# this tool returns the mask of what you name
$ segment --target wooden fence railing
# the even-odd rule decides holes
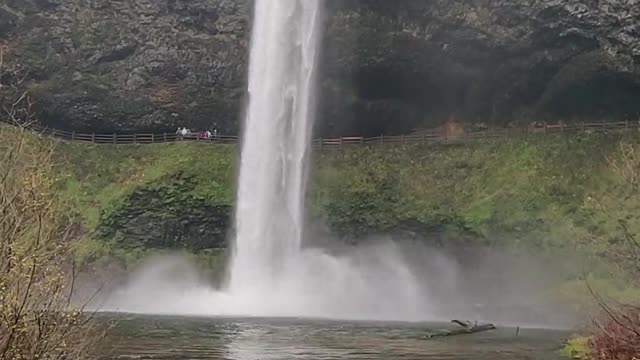
[[[640,129],[640,122],[624,121],[626,122],[591,123],[552,125],[534,128],[503,128],[469,132],[453,136],[448,136],[437,130],[428,130],[407,135],[393,136],[363,137],[346,137],[315,139],[312,144],[317,147],[339,147],[351,145],[402,144],[413,144],[417,143],[434,144],[459,144],[488,139],[520,137],[549,134],[574,133],[592,131],[600,131]],[[183,137],[174,133],[139,133],[135,134],[83,133],[58,130],[30,124],[29,129],[64,141],[95,144],[113,144],[117,145],[132,144],[151,144],[184,141],[196,141],[220,144],[234,144],[238,142],[238,136],[220,135],[206,139],[196,134],[191,134]]]
[[[640,129],[640,122],[624,121],[626,122],[592,123],[547,125],[534,128],[498,128],[479,131],[467,132],[456,135],[446,135],[437,130],[428,130],[406,135],[394,136],[388,136],[384,135],[376,137],[344,137],[329,139],[317,139],[313,141],[314,146],[328,146],[361,145],[386,144],[410,144],[414,143],[441,144],[462,144],[470,142],[488,139],[524,137],[537,135],[554,134],[573,134],[581,132],[607,131]]]

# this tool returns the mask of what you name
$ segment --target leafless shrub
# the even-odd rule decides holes
[[[603,299],[590,285],[590,291],[602,310],[602,315],[594,321],[596,331],[590,343],[594,360],[635,360],[640,358],[640,299],[631,299],[631,303],[622,304]],[[615,174],[622,180],[625,185],[622,198],[626,201],[630,199],[640,200],[640,144],[621,144],[618,156],[609,158],[608,163]],[[633,273],[632,278],[637,278],[640,273],[640,243],[635,232],[630,225],[628,219],[617,219],[618,223],[624,235],[625,243],[613,245],[610,251],[617,260],[624,262],[624,268]]]
[[[73,294],[76,274],[71,247],[76,227],[75,222],[66,205],[56,193],[56,178],[53,143],[30,133],[27,128],[35,119],[28,94],[18,90],[25,77],[19,70],[7,68],[4,63],[4,55],[0,52],[0,120],[17,126],[0,125],[0,241],[0,360],[41,359],[63,359],[68,360],[85,358],[88,350],[102,337],[103,331],[95,324],[93,316],[81,307],[73,307],[71,302]]]

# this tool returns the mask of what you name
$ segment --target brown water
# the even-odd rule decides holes
[[[128,316],[119,320],[119,324],[108,340],[108,349],[101,350],[102,358],[112,360],[134,359],[175,360],[203,359],[220,360],[282,360],[307,359],[311,360],[356,359],[376,360],[405,359],[433,359],[514,360],[523,359],[558,360],[562,359],[559,353],[562,341],[569,334],[561,331],[521,329],[519,336],[515,337],[515,329],[505,328],[490,332],[429,340],[424,337],[435,329],[448,328],[452,325],[372,323],[355,323],[323,321],[280,319],[211,319],[168,317],[146,317]]]

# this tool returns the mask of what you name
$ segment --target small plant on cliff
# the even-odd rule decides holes
[[[3,141],[0,145],[0,360],[43,359],[79,359],[100,336],[91,316],[71,304],[74,287],[75,272],[71,257],[71,243],[76,227],[65,206],[56,195],[52,144],[31,134],[20,126],[12,127],[0,124]],[[32,118],[28,96],[21,95],[13,101],[7,101],[7,93],[16,89],[8,81],[13,74],[5,72],[0,77],[5,80],[0,90],[3,105],[0,114],[5,122],[19,124]]]

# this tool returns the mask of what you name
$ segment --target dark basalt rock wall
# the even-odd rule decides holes
[[[408,131],[417,126],[434,126],[453,116],[465,121],[503,125],[516,121],[527,122],[534,119],[573,120],[634,115],[640,112],[640,1],[528,0],[423,1],[419,0],[353,0],[336,3],[330,23],[324,87],[331,89],[340,89],[343,94],[326,99],[340,104],[326,107],[328,114],[324,116],[338,132],[355,132],[364,128],[371,134]]]
[[[29,71],[29,86],[42,112],[42,119],[51,125],[78,130],[107,131],[174,130],[179,124],[199,128],[210,128],[216,124],[221,129],[235,129],[241,108],[247,48],[248,1],[242,0],[99,0],[9,0],[8,4],[0,7],[0,34],[8,38],[8,52],[11,59],[24,65]]]
[[[640,114],[640,0],[330,0],[321,82],[322,96],[318,125],[321,133],[356,134],[404,133],[418,127],[435,127],[452,116],[464,121],[498,125],[544,119],[552,121],[616,118]],[[36,99],[44,121],[55,126],[79,130],[110,131],[174,130],[179,124],[201,129],[216,126],[224,132],[237,132],[243,106],[250,22],[250,0],[7,0],[0,7],[0,37],[7,47],[7,59],[29,70],[27,85]]]

